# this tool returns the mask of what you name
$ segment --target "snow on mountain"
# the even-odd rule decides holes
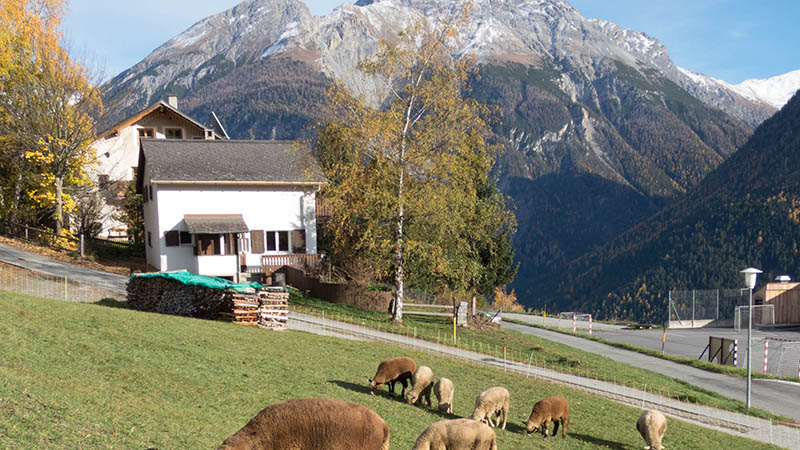
[[[746,97],[763,101],[779,109],[783,107],[796,92],[800,87],[800,69],[795,71],[765,79],[749,79],[734,85],[729,85],[731,89]]]
[[[361,0],[353,4],[346,3],[324,17],[313,16],[300,0],[246,0],[233,8],[202,20],[157,49],[142,61],[114,78],[107,86],[106,95],[113,98],[117,92],[127,92],[128,99],[118,99],[117,109],[140,107],[156,100],[165,86],[188,91],[210,79],[215,79],[249,61],[285,55],[316,64],[323,73],[363,92],[372,85],[355,68],[358,61],[375,53],[379,39],[391,39],[399,31],[425,18],[435,19],[458,7],[461,0]],[[533,66],[543,60],[554,62],[568,73],[562,84],[568,86],[601,76],[617,61],[636,69],[646,68],[655,69],[705,103],[721,109],[751,124],[757,124],[773,113],[775,104],[788,97],[789,86],[800,79],[800,72],[781,80],[751,80],[735,86],[708,82],[709,77],[690,75],[672,62],[664,45],[644,33],[623,29],[611,22],[585,18],[565,0],[476,0],[468,26],[461,30],[462,52],[471,54],[483,62],[511,61]]]

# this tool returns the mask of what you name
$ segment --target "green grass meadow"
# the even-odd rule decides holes
[[[392,449],[409,449],[419,434],[431,423],[443,417],[437,412],[411,406],[388,396],[384,387],[381,395],[371,396],[366,385],[381,360],[396,356],[409,356],[432,369],[437,377],[450,377],[455,383],[454,415],[469,416],[476,396],[489,386],[507,386],[512,397],[508,428],[497,432],[499,449],[640,449],[645,446],[634,425],[640,411],[602,398],[488,368],[390,345],[337,339],[293,331],[275,332],[228,323],[159,315],[100,305],[67,303],[0,292],[0,449],[79,449],[112,448],[213,449],[267,405],[294,397],[327,397],[356,402],[376,411],[389,423]],[[764,449],[777,447],[741,439],[670,418],[664,445],[670,449]],[[566,439],[524,435],[521,422],[527,419],[534,401],[549,395],[564,395],[570,402],[573,420]]]

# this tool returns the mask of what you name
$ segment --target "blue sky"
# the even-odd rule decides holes
[[[784,0],[570,0],[585,17],[602,19],[617,23],[622,27],[644,32],[666,44],[672,58],[679,65],[733,83],[749,78],[765,78],[800,69],[800,32],[796,24],[800,16],[800,0]],[[105,66],[105,78],[109,78],[139,61],[160,45],[203,18],[234,6],[240,0],[139,0],[134,4],[117,0],[71,0],[63,28],[72,48],[94,65]],[[343,2],[339,0],[312,0],[306,2],[314,14],[324,15]]]

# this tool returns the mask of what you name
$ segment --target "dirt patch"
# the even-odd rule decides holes
[[[65,251],[59,251],[46,247],[36,245],[22,241],[0,236],[0,243],[12,246],[29,252],[34,253],[53,259],[91,269],[122,275],[128,275],[135,272],[142,272],[147,271],[146,261],[144,257],[132,257],[126,260],[110,260],[96,261],[85,258],[77,257]]]

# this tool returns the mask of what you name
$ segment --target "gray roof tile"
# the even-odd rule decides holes
[[[305,157],[294,149],[292,141],[255,141],[142,139],[141,146],[145,164],[148,169],[151,180],[166,181],[221,181],[282,182],[325,182],[325,178],[313,157]]]

